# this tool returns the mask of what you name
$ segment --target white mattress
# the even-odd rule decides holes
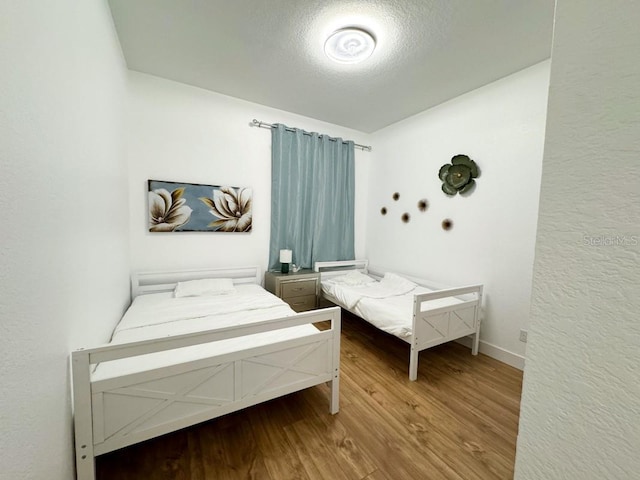
[[[412,334],[412,324],[414,295],[428,293],[435,291],[401,278],[390,282],[380,282],[376,281],[359,285],[346,285],[340,283],[339,277],[332,277],[321,281],[323,294],[335,303],[364,319],[379,329],[409,342]],[[454,305],[464,301],[453,296],[424,302],[421,306],[421,311],[427,311],[432,309]]]
[[[271,319],[295,315],[294,311],[285,302],[256,284],[236,285],[236,292],[224,295],[174,298],[172,292],[144,295],[136,298],[115,329],[110,344],[119,344],[196,332],[238,325],[252,324]],[[318,331],[313,325],[309,324],[188,347],[101,363],[94,370],[90,380],[97,381],[166,366],[269,344],[278,341],[302,337]]]

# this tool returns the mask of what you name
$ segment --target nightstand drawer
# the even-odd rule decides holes
[[[279,272],[269,271],[265,273],[265,289],[282,299],[292,307],[296,312],[300,312],[310,310],[317,308],[318,299],[317,295],[320,278],[320,274],[309,269],[303,269],[303,270],[286,274]]]
[[[315,293],[311,295],[299,296],[291,298],[284,297],[283,299],[290,305],[292,309],[298,312],[315,309],[316,305],[317,298]]]
[[[290,282],[281,282],[281,297],[285,299],[302,296],[313,295],[315,298],[316,292],[316,279],[311,279],[309,280],[305,280]]]

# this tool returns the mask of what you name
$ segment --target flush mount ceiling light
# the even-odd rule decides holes
[[[327,56],[331,59],[339,63],[350,64],[361,62],[371,56],[376,46],[376,42],[372,34],[360,28],[354,27],[346,27],[338,30],[331,34],[325,42],[324,49]]]

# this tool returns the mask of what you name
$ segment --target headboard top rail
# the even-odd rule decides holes
[[[324,274],[332,272],[345,273],[345,271],[356,270],[366,274],[368,271],[368,260],[346,260],[342,261],[331,261],[315,262],[314,267],[314,271],[319,272]]]
[[[250,283],[261,284],[262,280],[261,271],[260,267],[256,266],[242,267],[210,268],[187,270],[145,271],[133,272],[131,275],[131,288],[132,298],[145,294],[165,292],[174,290],[178,282],[193,280],[213,278],[228,278],[232,279],[234,284],[248,284]]]

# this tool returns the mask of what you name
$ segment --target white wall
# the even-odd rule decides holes
[[[263,270],[267,268],[270,230],[271,165],[271,134],[270,130],[248,126],[253,118],[270,123],[279,123],[353,140],[357,143],[367,144],[368,136],[359,132],[178,83],[131,71],[129,94],[128,146],[130,203],[131,261],[133,269],[143,270],[163,268],[194,268],[213,265],[220,266],[259,265]],[[253,231],[247,234],[194,232],[148,233],[147,179],[218,185],[246,186],[253,188]],[[368,169],[371,162],[370,153],[356,149],[356,253],[364,253]]]
[[[640,2],[618,2],[557,0],[547,126],[534,271],[531,326],[525,373],[515,479],[638,479],[640,468],[640,322],[638,316],[640,309],[640,160],[640,37],[638,33]]]
[[[371,263],[452,285],[480,282],[485,285],[485,318],[481,333],[481,350],[521,368],[526,344],[519,341],[519,330],[527,327],[545,122],[549,68],[548,60],[372,134],[374,160],[370,174],[368,217],[367,254]],[[481,171],[475,191],[468,197],[450,197],[442,193],[437,171],[456,154],[466,154],[476,161]],[[421,213],[416,206],[422,197],[429,201],[428,211]],[[453,228],[447,232],[442,229],[441,223],[446,217],[453,220]],[[410,223],[402,223],[401,216],[405,211],[411,215]],[[380,212],[381,207],[387,207],[389,213],[383,217]],[[398,201],[391,200],[394,192],[401,193]]]
[[[122,126],[125,89],[125,67],[106,1],[84,1],[28,2],[17,0],[0,2],[0,212],[0,378],[0,478],[9,480],[32,479],[69,480],[73,475],[73,459],[68,358],[71,349],[105,341],[128,300],[128,245],[127,190]]]

